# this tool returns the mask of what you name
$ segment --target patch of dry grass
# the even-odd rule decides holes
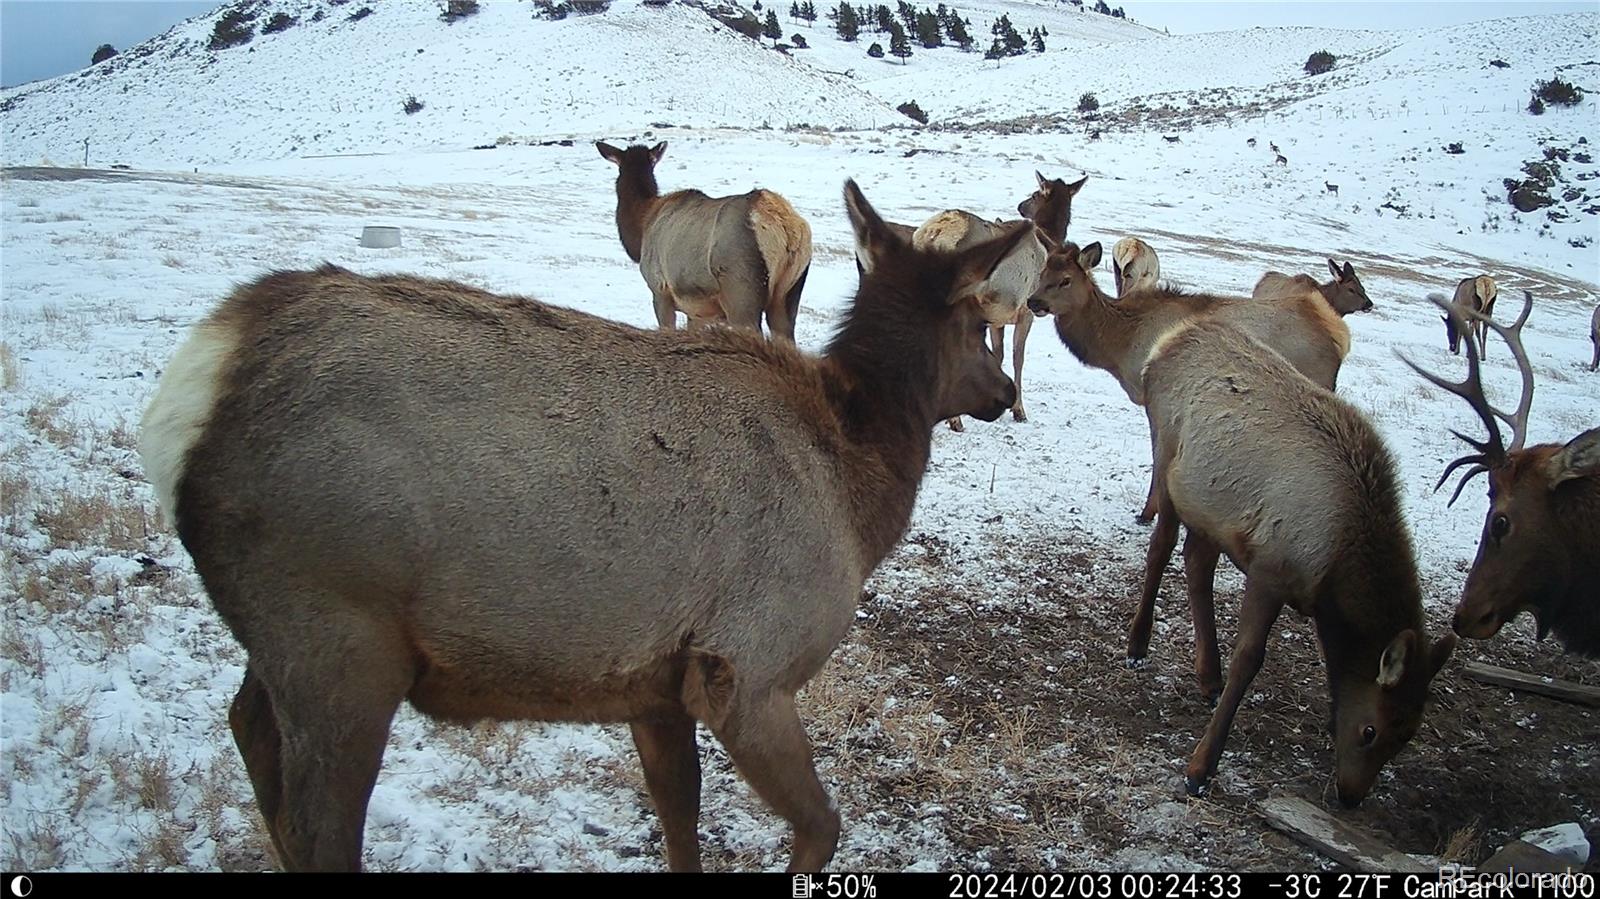
[[[55,498],[53,503],[37,510],[34,516],[35,522],[49,534],[53,543],[70,546],[102,546],[113,551],[129,553],[143,550],[150,528],[143,503],[123,497],[114,496],[109,491],[88,495],[64,493]]]
[[[25,420],[29,429],[43,437],[56,446],[64,448],[73,444],[77,436],[77,429],[61,421],[61,413],[70,401],[67,396],[61,395],[53,397],[36,399],[25,412]]]
[[[63,838],[58,830],[45,822],[38,822],[22,830],[5,829],[5,855],[4,868],[15,871],[42,871],[60,867],[65,861],[65,847]]]
[[[9,391],[14,391],[21,385],[21,373],[14,352],[7,343],[0,341],[0,388]]]

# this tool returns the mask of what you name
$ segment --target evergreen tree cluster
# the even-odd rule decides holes
[[[911,43],[912,39],[928,50],[952,44],[967,52],[975,45],[968,29],[970,21],[962,18],[955,10],[940,2],[935,9],[918,9],[904,0],[898,0],[894,10],[886,4],[856,7],[844,1],[828,14],[841,40],[856,41],[863,29],[888,36],[888,54],[904,60],[912,54]],[[881,42],[874,42],[878,52],[869,47],[868,55],[878,59],[885,55]]]

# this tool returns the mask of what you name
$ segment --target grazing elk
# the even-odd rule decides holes
[[[1463,637],[1489,639],[1524,609],[1533,612],[1540,640],[1553,631],[1569,652],[1600,659],[1600,427],[1588,429],[1564,445],[1552,443],[1523,448],[1534,387],[1532,370],[1520,334],[1532,309],[1531,293],[1525,292],[1524,308],[1515,323],[1506,327],[1469,308],[1436,301],[1456,322],[1467,343],[1468,375],[1462,382],[1450,382],[1405,361],[1431,382],[1464,399],[1483,422],[1488,435],[1482,442],[1454,432],[1473,447],[1474,452],[1448,464],[1434,489],[1440,488],[1459,467],[1470,466],[1449,500],[1453,504],[1472,477],[1485,472],[1489,480],[1489,507],[1477,552],[1454,617],[1454,630]],[[1509,414],[1488,403],[1482,386],[1475,330],[1466,326],[1474,320],[1503,336],[1521,372],[1522,390],[1516,411]],[[1504,443],[1497,419],[1511,427],[1511,441]]]
[[[1096,287],[1091,274],[1103,254],[1098,242],[1081,249],[1069,242],[1050,256],[1038,290],[1027,304],[1036,315],[1055,314],[1057,333],[1065,346],[1081,363],[1112,372],[1135,405],[1146,406],[1140,371],[1156,338],[1187,317],[1213,317],[1235,326],[1285,356],[1294,367],[1315,383],[1332,390],[1350,343],[1350,334],[1342,319],[1314,291],[1278,294],[1259,300],[1192,294],[1166,287],[1137,291],[1115,302]],[[1154,594],[1148,596],[1130,631],[1129,659],[1142,660],[1153,620]],[[1154,477],[1138,522],[1150,522],[1156,514]],[[1153,454],[1157,443],[1156,422],[1149,420]]]
[[[1430,683],[1456,644],[1451,632],[1432,642],[1426,635],[1412,542],[1403,519],[1393,460],[1371,424],[1351,405],[1299,375],[1282,356],[1214,317],[1181,321],[1157,340],[1142,367],[1143,386],[1157,431],[1158,520],[1147,555],[1144,593],[1154,595],[1174,546],[1180,522],[1187,528],[1184,564],[1197,645],[1196,667],[1203,690],[1213,696],[1222,685],[1215,631],[1213,583],[1217,561],[1223,552],[1246,575],[1226,687],[1185,771],[1189,794],[1203,795],[1215,773],[1236,711],[1264,660],[1270,631],[1285,605],[1314,620],[1331,695],[1336,794],[1341,804],[1352,808],[1366,796],[1384,764],[1406,745],[1419,728]]]
[[[1114,282],[1118,297],[1122,298],[1136,290],[1150,289],[1158,285],[1160,274],[1159,260],[1154,250],[1145,242],[1138,238],[1128,237],[1120,240],[1113,246],[1112,255]]]
[[[1269,148],[1272,152],[1276,154],[1280,153],[1279,147],[1273,142],[1269,141]]]
[[[1032,228],[1014,228],[959,254],[922,254],[895,237],[853,184],[845,184],[848,217],[875,264],[821,358],[745,330],[645,331],[575,311],[447,282],[403,276],[363,277],[335,267],[272,274],[238,290],[196,327],[172,361],[143,420],[140,451],[147,471],[218,612],[248,653],[247,670],[229,719],[278,855],[287,869],[358,869],[365,813],[396,706],[404,700],[433,718],[630,722],[673,870],[699,868],[697,720],[711,729],[754,790],[795,829],[791,869],[819,869],[834,855],[841,821],[818,779],[793,696],[822,666],[851,625],[864,580],[903,534],[929,457],[932,428],[955,413],[995,419],[1014,402],[1015,389],[981,339],[984,321],[972,291]]]
[[[1466,326],[1474,331],[1482,357],[1486,359],[1487,344],[1485,322],[1492,321],[1493,306],[1497,298],[1498,290],[1495,280],[1487,274],[1461,279],[1450,301],[1472,311],[1482,313],[1484,318],[1468,317]],[[1457,327],[1458,323],[1449,314],[1441,316],[1446,326],[1449,349],[1453,355],[1459,355],[1460,333]],[[1445,299],[1441,293],[1430,293],[1426,298],[1437,304]]]
[[[1588,369],[1592,372],[1600,370],[1600,306],[1597,306],[1592,316],[1590,330],[1590,338],[1594,348],[1593,359]]]
[[[1347,262],[1341,267],[1330,258],[1327,262],[1333,280],[1319,285],[1311,276],[1302,274],[1291,276],[1275,271],[1266,272],[1257,282],[1252,292],[1252,297],[1258,300],[1271,295],[1315,291],[1341,316],[1356,312],[1368,312],[1374,307],[1351,263]]]
[[[1022,374],[1026,343],[1033,321],[1024,304],[1035,289],[1050,248],[1063,242],[1070,223],[1072,200],[1087,182],[1087,176],[1070,184],[1061,179],[1047,179],[1036,170],[1037,189],[1018,205],[1018,214],[1038,228],[1038,239],[1018,244],[1018,253],[1003,262],[993,279],[979,290],[980,304],[989,323],[990,342],[997,357],[1005,356],[1004,327],[1014,325],[1013,378],[1017,387],[1017,400],[1011,411],[1015,421],[1028,420],[1023,404]],[[932,216],[914,232],[913,242],[917,249],[946,252],[959,250],[992,238],[1000,231],[1018,225],[1018,221],[989,221],[963,210],[946,210]],[[965,430],[959,416],[948,421],[953,431]]]
[[[621,242],[629,257],[638,264],[651,293],[660,328],[675,329],[677,311],[687,314],[691,330],[716,320],[760,331],[763,314],[770,332],[792,342],[799,303],[812,258],[810,226],[781,195],[761,188],[741,195],[714,198],[694,189],[660,195],[653,169],[667,150],[665,141],[648,148],[637,144],[625,150],[597,141],[599,155],[618,166],[616,219]]]
[[[1280,153],[1276,155],[1275,164],[1286,167],[1288,162],[1287,157]]]
[[[1252,137],[1247,139],[1247,146],[1251,148],[1255,148],[1257,143],[1256,138]]]

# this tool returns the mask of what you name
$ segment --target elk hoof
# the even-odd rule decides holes
[[[1125,661],[1126,668],[1133,670],[1137,670],[1142,669],[1147,666],[1148,662],[1147,658],[1142,656],[1138,657],[1128,656]]]
[[[1185,780],[1185,785],[1187,793],[1191,796],[1197,798],[1203,798],[1208,795],[1210,788],[1209,778],[1197,778],[1191,775],[1186,775]]]
[[[1142,511],[1136,514],[1135,519],[1136,523],[1143,525],[1150,525],[1154,520],[1156,514],[1152,511]]]
[[[1012,409],[1012,413],[1014,421],[1019,422],[1025,422],[1029,420],[1024,409],[1020,406]]]

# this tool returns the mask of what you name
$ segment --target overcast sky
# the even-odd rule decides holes
[[[0,83],[9,86],[71,72],[88,65],[95,48],[106,42],[123,51],[219,4],[210,2],[172,2],[168,0],[0,0]],[[1600,0],[1581,2],[1544,2],[1492,0],[1441,2],[1333,2],[1254,0],[1247,2],[1191,2],[1187,0],[1107,0],[1139,22],[1176,33],[1239,29],[1253,26],[1300,25],[1380,29],[1401,29],[1444,25],[1495,17],[1600,9]],[[425,3],[437,7],[437,0],[384,0],[388,3]],[[920,0],[916,5],[930,5],[937,0]],[[959,8],[961,0],[945,0]],[[825,0],[819,6],[834,5]]]

